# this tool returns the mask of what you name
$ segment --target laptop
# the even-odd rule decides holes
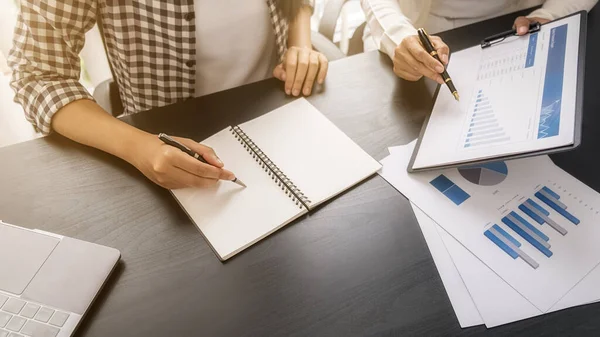
[[[118,250],[38,230],[31,230],[0,222],[0,337],[66,337],[72,335],[119,260],[121,255]]]

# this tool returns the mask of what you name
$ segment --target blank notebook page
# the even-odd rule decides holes
[[[248,187],[244,188],[230,181],[219,181],[215,187],[209,188],[186,188],[172,191],[178,201],[206,238],[221,260],[225,260],[263,238],[306,212],[294,203],[234,137],[228,128],[201,142],[206,145],[212,147],[225,164],[225,167],[235,173]]]
[[[380,168],[380,164],[365,152],[306,100],[302,98],[297,100],[260,117],[239,126],[254,142],[291,180],[311,201],[311,208],[338,194],[361,181],[374,173]]]

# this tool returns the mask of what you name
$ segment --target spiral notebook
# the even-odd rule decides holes
[[[246,189],[228,181],[221,181],[212,188],[191,188],[172,190],[173,194],[203,235],[221,261],[226,260],[335,196],[372,175],[380,168],[380,164],[366,153],[307,101],[302,98],[248,122],[227,128],[201,142],[213,148],[229,170],[233,171],[247,185]]]

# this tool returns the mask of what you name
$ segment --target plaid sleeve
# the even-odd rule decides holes
[[[83,99],[93,99],[89,92],[79,83],[80,71],[80,63],[79,54],[85,42],[85,33],[95,25],[96,0],[59,1],[47,0],[22,0],[20,4],[20,9],[14,34],[13,45],[7,59],[9,65],[12,69],[11,87],[15,92],[15,101],[23,106],[27,120],[44,134],[50,134],[52,116],[62,107],[76,100]]]

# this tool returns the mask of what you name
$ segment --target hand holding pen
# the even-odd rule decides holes
[[[133,147],[127,152],[132,156],[125,158],[153,182],[162,187],[169,189],[176,189],[188,187],[197,187],[201,188],[213,186],[220,180],[236,180],[235,174],[223,168],[223,164],[211,148],[198,143],[191,139],[176,137],[168,137],[202,157],[202,161],[172,145],[167,144],[155,135],[145,133],[140,140],[127,146]]]
[[[176,151],[171,155],[180,158],[174,162],[178,165],[173,169],[182,169],[193,174],[202,179],[206,183],[216,182],[218,180],[228,180],[241,186],[246,187],[244,183],[236,177],[233,173],[222,168],[224,165],[211,148],[205,146],[188,139],[171,137],[161,132],[158,137],[161,141],[169,147],[164,151]],[[189,179],[189,186],[200,187],[195,183],[200,181],[195,179]],[[182,153],[186,155],[181,156]]]
[[[440,56],[434,46],[430,37],[422,27],[418,31],[419,40],[429,55],[436,59],[439,62],[441,62]],[[459,95],[457,90],[454,85],[452,80],[447,72],[445,67],[441,73],[441,76],[443,80],[443,84],[447,85],[448,88],[454,97],[458,102],[459,98]]]
[[[416,81],[425,76],[441,84],[445,82],[440,74],[445,70],[444,66],[448,64],[449,48],[438,36],[430,36],[429,38],[439,57],[439,60],[430,55],[421,43],[420,39],[418,35],[411,35],[403,39],[399,46],[395,48],[393,61],[394,65],[394,71],[396,75],[406,80],[412,81]]]

